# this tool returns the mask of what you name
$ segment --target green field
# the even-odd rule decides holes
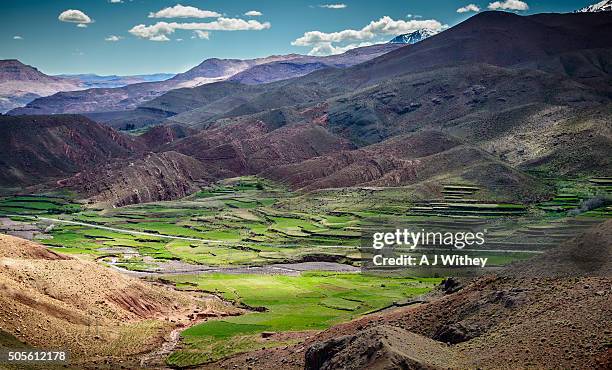
[[[33,215],[40,214],[67,214],[79,212],[83,209],[80,205],[71,202],[70,198],[50,195],[23,195],[21,196],[16,196],[0,199],[0,216],[4,215],[17,214]]]
[[[115,228],[149,235],[131,234],[123,231],[100,229],[90,226],[53,222],[53,228],[46,233],[52,237],[41,241],[65,253],[87,254],[93,257],[122,257],[115,249],[132,248],[141,256],[161,261],[174,259],[196,264],[223,266],[256,265],[307,260],[311,256],[330,255],[333,260],[354,264],[359,262],[358,246],[364,225],[372,223],[405,225],[418,229],[437,224],[446,229],[471,222],[477,226],[501,219],[516,221],[518,226],[501,225],[490,228],[513,232],[500,236],[496,230],[495,249],[541,249],[555,245],[568,230],[573,233],[582,226],[570,215],[594,197],[610,193],[610,179],[604,178],[557,180],[557,194],[551,200],[531,205],[499,203],[477,198],[480,188],[464,184],[446,184],[439,199],[424,200],[417,198],[405,188],[324,190],[306,194],[292,193],[282,186],[260,178],[250,176],[224,180],[181,200],[144,204],[104,210],[87,209],[71,200],[70,195],[22,195],[0,199],[0,214],[47,217]],[[611,217],[611,204],[583,211],[580,217],[594,218]],[[528,256],[515,253],[491,255],[491,263],[498,265]],[[538,224],[554,228],[545,235],[536,232]],[[122,266],[141,269],[144,264],[126,261]]]
[[[439,283],[441,279],[429,278],[422,279],[381,277],[359,274],[313,273],[296,276],[264,275],[239,275],[217,274],[202,276],[180,276],[170,278],[180,287],[193,290],[194,282],[197,289],[217,294],[240,305],[258,308],[266,308],[266,312],[255,312],[244,315],[209,321],[189,328],[182,333],[182,348],[171,355],[168,360],[169,364],[175,366],[189,366],[217,360],[228,355],[262,347],[258,340],[262,332],[282,332],[324,329],[336,323],[349,320],[369,312],[386,307],[396,302],[402,302],[427,292],[435,285]]]

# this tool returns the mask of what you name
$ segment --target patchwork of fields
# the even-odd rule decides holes
[[[499,203],[483,200],[477,187],[464,184],[446,184],[439,199],[427,200],[418,198],[405,188],[374,188],[323,190],[305,194],[292,193],[280,185],[255,177],[243,177],[222,181],[181,200],[137,205],[111,209],[93,209],[74,201],[70,194],[23,195],[0,199],[0,220],[10,221],[0,225],[5,229],[21,224],[35,225],[34,237],[58,252],[72,254],[125,270],[143,272],[175,284],[179,289],[198,290],[213,293],[252,311],[245,315],[205,322],[185,330],[179,347],[166,361],[175,366],[195,365],[217,360],[232,354],[263,347],[287,345],[294,341],[289,333],[323,329],[337,323],[407,300],[431,290],[441,279],[436,277],[389,277],[333,271],[314,271],[295,274],[272,273],[264,269],[262,273],[219,273],[220,269],[234,269],[323,261],[359,266],[361,255],[359,247],[363,230],[370,224],[401,225],[417,229],[435,227],[451,229],[489,228],[487,250],[477,254],[489,257],[489,266],[501,266],[514,260],[527,258],[572,236],[592,224],[612,215],[610,200],[612,179],[602,178],[557,181],[557,196],[543,203],[532,205]],[[206,274],[169,274],[168,266],[212,269]],[[262,333],[275,333],[264,339]]]

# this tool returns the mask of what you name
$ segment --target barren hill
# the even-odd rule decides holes
[[[74,176],[61,183],[74,189],[98,206],[117,207],[133,204],[175,199],[184,197],[196,191],[213,179],[203,164],[191,157],[171,151],[158,154],[154,153],[147,154],[142,158],[135,158],[124,161],[111,163],[81,172]]]
[[[71,351],[73,364],[88,362],[99,356],[129,357],[131,361],[135,361],[134,355],[156,348],[175,325],[168,320],[187,322],[186,315],[197,311],[213,315],[232,312],[232,308],[225,307],[220,301],[212,298],[200,299],[159,286],[151,285],[129,277],[93,262],[78,260],[49,251],[39,244],[6,235],[0,235],[0,331],[13,335],[23,343],[40,348],[65,348]]]
[[[3,169],[0,173],[0,185],[5,186],[30,185],[71,175],[85,168],[104,163],[115,158],[124,158],[141,150],[142,145],[131,138],[81,116],[73,115],[56,115],[54,116],[22,116],[18,117],[0,116],[0,145],[3,149],[0,155],[0,165]]]
[[[257,173],[271,167],[289,163],[298,163],[307,159],[336,151],[347,149],[351,147],[350,143],[328,132],[325,128],[315,124],[289,125],[278,128],[269,127],[260,121],[250,122],[221,126],[202,131],[196,134],[174,142],[168,145],[164,150],[173,150],[196,158],[206,165],[216,177],[225,177]]]

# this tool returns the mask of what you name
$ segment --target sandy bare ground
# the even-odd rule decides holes
[[[150,283],[130,277],[98,264],[59,254],[33,242],[6,235],[0,235],[0,330],[10,334],[27,344],[40,348],[52,349],[63,348],[71,351],[71,362],[88,367],[101,365],[103,361],[117,364],[133,360],[139,354],[163,348],[167,335],[175,329],[188,326],[190,322],[218,316],[240,314],[240,310],[211,295],[180,292],[163,285]]]
[[[0,232],[3,233],[21,238],[31,240],[42,235],[43,235],[44,229],[42,231],[37,225],[30,223],[26,223],[22,222],[14,221],[7,217],[0,217]]]

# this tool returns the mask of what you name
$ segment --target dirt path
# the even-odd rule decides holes
[[[177,346],[180,340],[180,336],[181,332],[196,324],[194,321],[193,325],[188,326],[174,329],[170,334],[167,340],[158,348],[150,352],[145,354],[140,357],[140,366],[143,368],[148,368],[153,365],[157,364],[163,361],[166,357],[172,353]]]
[[[337,272],[354,273],[361,272],[360,268],[354,266],[331,262],[310,262],[279,264],[260,266],[222,267],[198,265],[190,264],[179,261],[170,261],[158,264],[158,270],[152,271],[131,271],[116,265],[116,260],[112,260],[107,264],[119,272],[137,277],[172,275],[195,274],[215,273],[234,274],[280,275],[297,276],[304,272],[311,271]]]

